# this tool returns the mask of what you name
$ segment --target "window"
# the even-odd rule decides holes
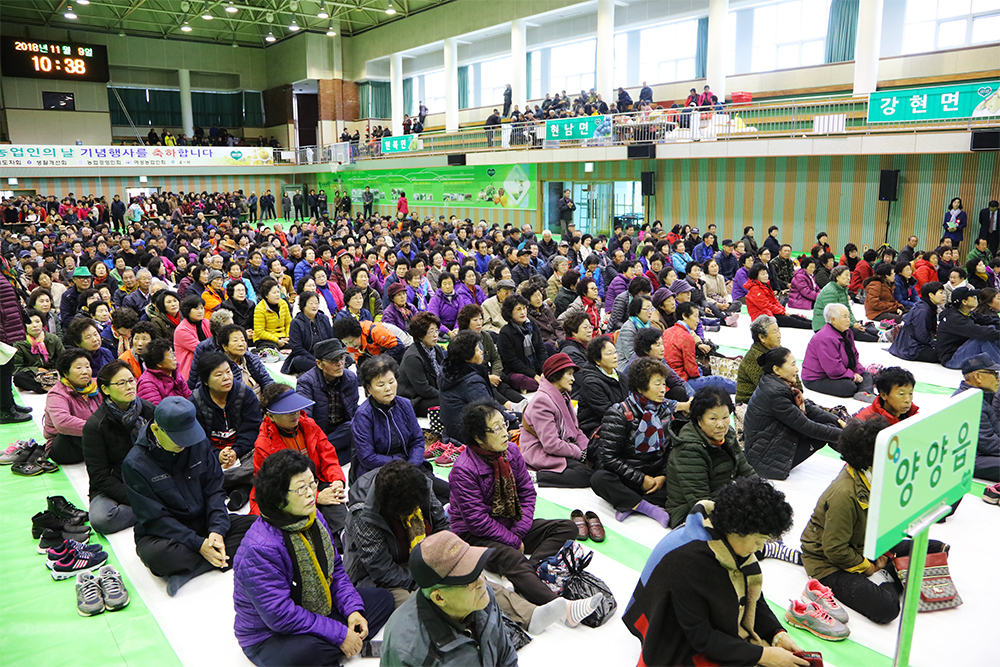
[[[754,8],[751,62],[751,71],[760,72],[823,64],[829,13],[830,0],[792,0]],[[735,67],[735,51],[732,61]]]
[[[424,86],[425,96],[423,100],[424,104],[428,107],[430,113],[440,113],[444,112],[446,107],[445,88],[445,78],[444,71],[442,70],[424,75]]]
[[[536,99],[543,98],[546,91],[542,91],[542,85],[541,51],[535,51],[530,53],[531,64],[530,81],[529,97]]]
[[[690,80],[695,79],[695,58],[697,47],[698,19],[684,21],[650,28],[640,31],[640,79],[650,84]]]
[[[511,56],[501,58],[481,63],[480,68],[480,82],[481,106],[496,106],[503,103],[503,94],[507,83],[511,83],[512,67],[512,61]]]
[[[614,36],[614,57],[613,84],[614,88],[628,86],[634,83],[628,79],[628,37],[627,33],[621,33]]]
[[[726,51],[724,55],[724,71],[726,76],[732,76],[737,73],[736,66],[737,25],[737,12],[733,11],[728,13],[726,25],[725,37]]]
[[[596,38],[551,48],[550,67],[550,85],[552,93],[565,91],[572,97],[576,97],[580,90],[589,90],[595,87],[596,53]]]
[[[903,36],[903,53],[907,54],[946,49],[1000,41],[1000,0],[907,0]]]

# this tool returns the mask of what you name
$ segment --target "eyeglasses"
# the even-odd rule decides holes
[[[130,386],[134,385],[138,382],[133,376],[122,381],[109,383],[109,385],[121,388]]]
[[[318,488],[318,482],[314,480],[308,484],[303,486],[296,489],[290,489],[289,492],[297,494],[301,497],[305,497],[307,494],[307,492],[315,492]]]
[[[486,429],[486,433],[500,435],[502,434],[505,435],[509,433],[505,424],[500,426]]]

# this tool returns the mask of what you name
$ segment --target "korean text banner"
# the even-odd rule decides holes
[[[405,191],[410,210],[415,212],[421,206],[439,206],[460,208],[484,208],[533,210],[537,207],[536,165],[497,165],[492,166],[443,167],[420,169],[358,171],[345,171],[330,175],[327,188],[349,189],[353,202],[360,202],[362,193],[366,185],[371,187],[376,204],[395,205],[401,193]]]
[[[183,147],[161,146],[152,147],[134,146],[50,146],[0,145],[0,167],[131,167],[164,166],[269,166],[274,164],[271,148],[243,147]]]
[[[869,94],[867,122],[897,122],[934,121],[984,117],[1000,118],[1000,81],[880,91]]]

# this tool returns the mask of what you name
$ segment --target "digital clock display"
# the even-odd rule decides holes
[[[86,45],[52,41],[32,41],[5,36],[0,39],[0,59],[3,76],[31,78],[73,80],[104,82],[110,81],[107,48],[101,45]]]

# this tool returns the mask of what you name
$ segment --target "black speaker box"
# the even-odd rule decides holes
[[[1000,130],[988,130],[984,131],[974,131],[972,134],[970,151],[996,151],[1000,150]]]
[[[884,201],[897,201],[897,186],[899,170],[881,170],[879,184],[878,199]]]
[[[655,196],[655,172],[641,172],[641,194],[644,196]]]
[[[466,166],[466,154],[449,154],[447,157],[449,166]]]
[[[655,144],[640,144],[638,145],[629,145],[627,148],[627,155],[628,159],[655,159],[656,155]]]

